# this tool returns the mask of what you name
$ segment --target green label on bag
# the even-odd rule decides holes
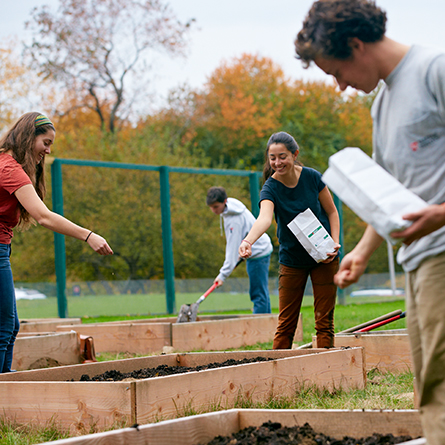
[[[322,226],[321,225],[317,227],[314,231],[309,234],[308,233],[308,238],[310,238],[314,235],[320,230],[321,230]]]

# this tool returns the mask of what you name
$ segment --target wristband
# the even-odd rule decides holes
[[[85,242],[87,242],[90,236],[93,232],[94,231],[90,231],[90,232],[87,237],[86,236]]]
[[[243,241],[247,242],[252,248],[252,243],[247,240],[248,239],[243,239]]]

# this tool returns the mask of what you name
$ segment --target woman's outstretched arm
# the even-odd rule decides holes
[[[87,229],[77,225],[60,215],[49,210],[42,200],[38,196],[34,188],[30,183],[15,191],[15,195],[20,203],[39,224],[55,232],[88,242],[89,245],[93,250],[102,255],[107,255],[114,253],[104,238],[97,234]]]
[[[260,206],[260,213],[257,219],[253,225],[250,231],[241,243],[239,249],[239,255],[243,258],[247,258],[251,256],[252,252],[252,246],[266,231],[270,226],[272,222],[273,215],[274,209],[274,203],[269,200],[262,200]]]

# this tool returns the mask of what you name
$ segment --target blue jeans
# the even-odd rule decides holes
[[[14,343],[19,330],[19,321],[17,313],[14,286],[12,272],[9,258],[11,253],[11,246],[6,244],[0,244],[0,373],[10,372],[12,363]]]
[[[268,256],[256,259],[248,259],[246,267],[249,278],[250,287],[249,290],[250,298],[253,303],[253,314],[271,313],[271,309],[268,286],[269,267],[271,254]]]

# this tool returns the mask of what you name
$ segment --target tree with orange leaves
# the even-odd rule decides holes
[[[302,162],[323,172],[327,167],[329,157],[339,150],[351,145],[360,147],[370,155],[371,150],[372,122],[368,104],[366,98],[357,94],[347,95],[338,90],[334,84],[320,81],[314,82],[295,81],[289,88],[289,92],[283,99],[283,112],[281,118],[282,128],[294,136],[300,145],[300,158]]]
[[[196,107],[192,123],[195,133],[193,140],[194,145],[200,147],[213,160],[213,164],[220,163],[229,167],[248,168],[261,163],[264,156],[260,142],[279,126],[282,104],[282,96],[286,94],[286,85],[287,81],[281,68],[275,65],[271,59],[248,54],[244,54],[229,63],[224,63],[214,71],[204,87],[204,91],[195,95]]]
[[[182,54],[186,44],[185,36],[191,23],[183,24],[177,20],[172,10],[160,0],[60,0],[60,6],[57,14],[51,13],[46,6],[34,8],[32,14],[33,20],[26,24],[34,33],[33,42],[27,48],[27,53],[32,57],[32,66],[37,68],[44,78],[52,78],[77,97],[75,107],[86,107],[92,109],[98,115],[102,128],[114,133],[120,118],[128,116],[133,101],[142,97],[147,82],[148,62],[147,55],[150,50],[161,50],[173,55]],[[133,83],[133,95],[129,94]],[[64,111],[69,112],[73,107]]]

